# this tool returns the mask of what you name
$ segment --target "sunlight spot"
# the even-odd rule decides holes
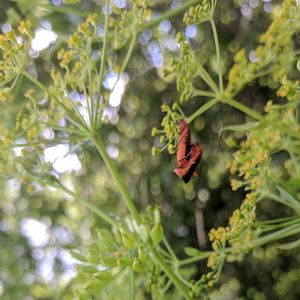
[[[1,27],[2,32],[5,34],[11,30],[12,28],[10,23],[3,23]]]
[[[53,129],[49,127],[48,127],[44,129],[42,134],[44,138],[48,140],[52,140],[53,139],[55,135]]]
[[[170,31],[171,27],[171,22],[168,20],[162,20],[159,25],[159,30],[164,33],[168,33]]]
[[[122,74],[118,81],[118,76],[116,73],[110,72],[106,77],[103,84],[104,84],[105,88],[112,90],[113,88],[113,90],[110,95],[109,102],[109,104],[113,107],[118,107],[120,104],[122,100],[123,95],[125,91],[127,83],[128,83],[129,79],[128,75],[125,73]]]
[[[49,239],[48,226],[45,224],[41,222],[34,219],[26,218],[28,219],[23,219],[20,224],[21,228],[20,231],[23,236],[27,237],[28,240],[30,245],[34,247],[42,247],[46,245]]]
[[[107,148],[107,152],[110,157],[114,159],[116,159],[119,155],[119,149],[115,146],[113,145],[109,145]]]
[[[13,148],[13,153],[14,151],[15,156],[22,156],[22,150],[25,148],[22,146],[17,147]],[[17,140],[16,138],[15,144],[26,144],[27,140],[26,142],[26,139],[22,138],[18,138]]]
[[[67,156],[60,158],[56,159],[54,163],[53,164],[53,168],[59,173],[61,173],[73,171],[79,172],[81,169],[81,163],[76,154],[68,154]]]
[[[65,144],[60,144],[62,145],[58,145],[51,147],[49,147],[44,150],[45,162],[49,162],[52,163],[59,158],[63,157],[64,156],[68,153],[69,149],[69,146]]]
[[[57,38],[57,33],[56,35],[53,31],[42,28],[38,28],[35,32],[35,36],[32,40],[31,45],[32,49],[36,51],[40,51],[49,47],[51,43],[53,43]]]
[[[195,38],[197,34],[197,27],[194,25],[188,25],[186,28],[186,36],[189,38]]]

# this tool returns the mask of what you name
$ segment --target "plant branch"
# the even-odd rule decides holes
[[[218,71],[219,79],[219,83],[220,93],[223,94],[223,89],[224,91],[223,85],[222,70],[221,61],[220,50],[218,37],[216,28],[215,23],[213,18],[211,18],[210,21],[212,28],[214,39],[216,52],[217,60]]]
[[[100,104],[101,97],[102,91],[102,85],[104,73],[107,51],[108,41],[109,21],[109,16],[110,0],[106,0],[105,3],[106,7],[105,18],[105,25],[103,43],[101,61],[99,73],[98,78],[98,85],[97,83],[98,89],[98,96],[96,100],[95,119],[95,124],[91,125],[95,127],[93,128],[97,128],[98,118],[99,113],[98,112]]]
[[[114,163],[109,156],[102,141],[98,135],[94,134],[92,137],[92,141],[95,145],[101,156],[108,170],[112,176],[124,200],[126,205],[135,221],[140,224],[141,219],[133,200],[131,197],[129,192],[125,184]]]
[[[65,111],[71,115],[73,114],[71,110],[68,108],[52,93],[39,81],[28,72],[27,71],[23,69],[22,71],[21,69],[21,73],[28,79],[38,87],[45,93],[50,95],[55,101],[56,103],[62,107]],[[69,118],[70,122],[72,122],[76,127],[81,128],[84,132],[88,132],[88,129],[85,124],[81,124],[83,123],[79,121],[79,123],[75,120],[73,118]]]
[[[166,274],[177,288],[185,298],[186,299],[191,300],[191,297],[189,296],[187,287],[185,285],[180,279],[174,272],[161,256],[155,249],[150,254],[155,262],[159,265]]]
[[[239,102],[231,98],[225,96],[220,98],[220,101],[233,107],[241,111],[254,119],[266,124],[267,122],[263,116],[257,112],[253,110]]]
[[[151,28],[159,24],[162,20],[166,19],[170,19],[182,13],[188,9],[189,7],[198,3],[202,1],[199,0],[189,0],[191,1],[187,1],[182,5],[174,9],[171,9],[167,11],[168,12],[162,14],[158,17],[155,19],[149,21],[142,25],[139,31],[140,32],[148,28]]]
[[[202,106],[193,114],[189,117],[187,118],[187,122],[190,123],[197,117],[199,116],[208,110],[212,107],[217,103],[218,103],[219,100],[215,98],[213,99],[212,99],[208,102]]]
[[[74,192],[70,190],[62,184],[59,180],[55,180],[55,182],[58,184],[53,186],[56,187],[57,187],[57,185],[66,193],[68,194],[77,200],[78,202],[92,211],[97,215],[103,220],[112,226],[116,228],[118,227],[118,225],[114,220],[99,209],[94,205],[80,196],[78,195]]]

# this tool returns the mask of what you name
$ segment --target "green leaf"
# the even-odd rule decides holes
[[[97,230],[97,238],[98,236],[97,244],[101,251],[104,252],[104,251],[111,252],[114,250],[115,237],[113,235],[109,230],[105,229],[99,229],[101,230]]]
[[[102,284],[106,284],[113,280],[114,278],[114,277],[111,273],[110,271],[100,271],[102,272],[98,272],[94,277],[99,280]]]
[[[88,262],[88,261],[87,257],[83,255],[76,251],[71,251],[71,255],[76,259],[82,262]]]
[[[251,130],[259,126],[261,124],[258,122],[250,122],[245,124],[239,125],[230,125],[223,128],[219,130],[219,136],[221,135],[223,131],[246,131]]]
[[[96,273],[100,271],[96,268],[96,267],[88,265],[81,265],[80,267],[79,265],[79,269],[81,272],[88,273]]]
[[[98,244],[97,243],[93,243],[95,244],[90,245],[88,251],[88,261],[92,263],[97,263],[99,262],[99,258],[101,254],[101,249],[100,249]]]
[[[282,244],[276,247],[279,249],[286,250],[288,250],[293,249],[299,247],[300,247],[300,239],[297,240],[289,243]]]
[[[280,196],[282,199],[283,200],[282,203],[292,208],[297,211],[300,211],[300,203],[298,199],[293,195],[286,190],[282,185],[273,182],[280,193]]]
[[[151,236],[153,243],[154,246],[158,245],[162,240],[164,235],[164,231],[162,225],[160,223],[156,223],[153,227],[151,231]]]
[[[147,225],[145,224],[141,224],[139,227],[139,232],[141,239],[145,242],[147,242],[149,238],[149,230]]]
[[[92,293],[96,293],[100,292],[100,291],[104,284],[102,283],[98,280],[93,280],[91,281],[90,281],[86,284],[84,289],[85,289],[86,292]]]
[[[285,182],[284,183],[283,185],[285,189],[291,191],[291,192],[295,191],[300,190],[300,179],[298,178],[294,178],[296,179],[292,179]]]
[[[207,257],[207,253],[201,251],[195,248],[191,247],[185,247],[184,250],[186,254],[186,255],[194,257],[196,256],[199,257],[204,256],[202,257]]]
[[[102,256],[102,262],[104,266],[109,267],[116,267],[118,265],[117,260],[113,257],[106,256]]]
[[[63,0],[63,3],[66,4],[76,4],[80,2],[82,0]]]

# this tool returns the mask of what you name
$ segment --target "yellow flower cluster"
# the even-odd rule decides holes
[[[224,256],[224,249],[227,245],[231,245],[231,254],[235,255],[241,253],[246,252],[251,248],[252,236],[252,226],[255,220],[256,214],[255,215],[256,205],[256,197],[254,193],[248,193],[245,199],[240,208],[235,210],[229,220],[229,223],[227,227],[219,227],[216,229],[212,229],[209,234],[209,238],[212,243],[212,247],[214,251],[210,256],[207,264],[209,268],[214,268],[220,256]]]
[[[210,19],[213,15],[216,4],[217,1],[209,0],[203,0],[201,3],[195,6],[190,7],[188,11],[186,12],[184,16],[183,21],[185,24],[198,24],[206,21]]]
[[[0,80],[10,82],[13,78],[18,75],[26,62],[27,52],[27,48],[29,47],[31,38],[31,30],[30,32],[31,25],[30,21],[21,21],[18,28],[17,32],[13,29],[4,34],[0,34],[0,48],[1,52],[0,69]],[[10,91],[10,87],[0,88],[0,101],[5,102],[9,99]]]
[[[70,62],[74,59],[79,59],[82,54],[85,50],[89,50],[87,45],[91,43],[91,39],[92,39],[96,32],[96,26],[97,14],[90,14],[87,18],[76,30],[68,40],[67,43],[69,50],[61,49],[58,53],[57,57],[60,62],[60,66],[65,69],[69,70],[70,66]]]
[[[160,142],[161,144],[165,143],[165,145],[162,149],[154,146],[152,149],[152,155],[155,157],[159,155],[163,150],[167,148],[167,149],[170,154],[174,154],[176,150],[179,131],[179,126],[178,121],[183,117],[176,111],[180,109],[176,103],[175,103],[171,109],[167,104],[162,104],[162,112],[165,112],[166,114],[161,123],[163,130],[160,130],[154,127],[152,130],[152,136],[156,136],[160,135]]]
[[[300,27],[300,6],[298,5],[296,0],[284,0],[280,9],[274,9],[273,21],[266,32],[259,38],[259,45],[252,54],[254,59],[250,63],[244,49],[242,49],[236,54],[234,59],[235,63],[231,69],[228,76],[228,85],[225,92],[229,96],[233,96],[239,92],[247,82],[250,82],[262,74],[269,74],[266,83],[272,85],[276,84],[286,73],[293,60],[294,55],[292,43],[292,36]]]
[[[193,82],[195,78],[199,76],[197,72],[197,65],[198,63],[195,58],[195,54],[188,42],[187,43],[185,36],[181,33],[177,33],[177,41],[180,46],[180,58],[176,59],[172,57],[170,60],[170,69],[164,69],[164,75],[165,77],[171,74],[175,74],[177,75],[176,79],[177,89],[180,94],[180,102],[185,102],[189,100],[193,96],[194,92]]]
[[[113,44],[114,48],[121,48],[128,40],[133,34],[137,34],[141,26],[146,22],[150,20],[152,12],[147,6],[147,0],[134,0],[130,1],[131,5],[130,9],[126,10],[121,10],[114,6],[113,7],[114,14],[119,17],[110,19],[110,25],[113,29],[114,27]]]
[[[245,190],[250,190],[259,192],[266,182],[268,175],[272,173],[272,169],[271,156],[279,151],[285,151],[290,152],[294,147],[290,148],[290,145],[286,137],[287,131],[295,136],[300,133],[300,128],[297,119],[297,100],[300,95],[298,81],[294,82],[288,80],[284,78],[281,86],[277,92],[277,96],[287,97],[288,103],[280,105],[273,104],[272,100],[267,101],[265,106],[266,118],[265,124],[255,128],[247,133],[246,139],[240,143],[240,149],[234,153],[232,161],[228,163],[228,168],[232,174],[238,173],[242,180],[231,180],[232,189],[236,190],[242,186],[246,186]],[[280,128],[285,128],[284,133]]]

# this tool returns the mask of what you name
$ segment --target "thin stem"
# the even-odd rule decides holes
[[[49,94],[56,102],[59,105],[67,112],[71,115],[73,114],[71,110],[69,109],[52,93],[39,81],[28,72],[27,71],[23,69],[21,72],[24,76],[32,82],[38,87],[45,93]],[[88,130],[88,129],[85,124],[82,124],[79,120],[79,123],[73,119],[72,118],[68,119],[77,127],[82,129],[83,131],[87,132]]]
[[[220,101],[233,107],[241,111],[247,115],[263,123],[267,123],[267,122],[263,116],[257,112],[231,98],[223,96],[225,97],[220,99]]]
[[[189,264],[191,264],[201,260],[207,259],[213,252],[214,251],[207,251],[209,252],[205,252],[201,253],[201,255],[196,256],[185,259],[179,261],[178,264],[179,267],[182,266]]]
[[[184,283],[180,280],[180,279],[173,271],[170,267],[155,249],[154,249],[151,254],[151,255],[154,260],[162,269],[185,298],[186,299],[190,300],[191,298],[188,293],[188,290]]]
[[[113,178],[115,183],[116,183],[121,194],[132,216],[138,224],[141,222],[141,218],[131,197],[128,190],[123,181],[123,180],[115,166],[115,165],[107,153],[105,147],[98,135],[91,136],[93,142],[97,148],[100,154]],[[172,281],[186,299],[191,299],[188,294],[188,290],[182,281],[177,276],[161,256],[157,250],[152,249],[150,254],[157,264],[159,264],[162,269],[166,274]]]
[[[97,128],[98,118],[99,113],[98,112],[100,104],[101,97],[102,91],[102,85],[104,73],[106,59],[107,53],[108,40],[109,24],[109,18],[110,0],[106,0],[105,3],[106,7],[105,18],[105,25],[103,43],[101,61],[98,79],[98,96],[96,100],[95,119],[94,127],[95,128]]]
[[[134,33],[131,40],[125,57],[122,64],[120,71],[119,71],[117,79],[112,89],[111,93],[113,92],[120,78],[120,77],[125,70],[128,64],[132,54],[136,41],[137,36],[136,33]]]
[[[193,96],[201,96],[212,97],[216,97],[216,94],[211,92],[204,91],[202,90],[194,89],[193,92]]]
[[[215,98],[213,99],[212,99],[208,102],[202,106],[193,114],[189,117],[187,118],[187,122],[190,123],[197,117],[199,116],[208,110],[212,107],[217,103],[218,103],[219,100]]]
[[[52,145],[66,143],[71,142],[75,142],[82,141],[82,137],[75,138],[69,139],[71,138],[66,139],[65,137],[61,138],[56,138],[52,140],[41,140],[34,142],[23,143],[17,144],[8,145],[4,146],[0,146],[0,149],[9,149],[21,147],[29,147],[41,145]]]
[[[172,248],[169,243],[167,239],[164,236],[163,241],[163,242],[168,251],[172,258],[177,264],[178,260],[178,259]]]
[[[219,89],[209,74],[201,64],[197,64],[197,71],[199,75],[208,85],[215,93],[219,95],[220,93]],[[196,59],[195,60],[196,62]]]
[[[215,45],[217,60],[218,71],[219,79],[219,86],[221,94],[223,94],[223,89],[224,91],[223,85],[222,70],[221,61],[220,50],[218,37],[216,28],[215,23],[213,18],[211,18],[210,21],[212,28]]]
[[[155,19],[149,21],[142,25],[138,32],[140,32],[148,28],[151,28],[159,24],[162,20],[166,19],[170,19],[182,13],[188,9],[189,9],[189,7],[198,3],[202,1],[199,0],[192,0],[185,2],[185,3],[177,8],[168,10],[167,12],[162,14],[158,17]]]
[[[65,5],[61,6],[51,5],[47,4],[39,3],[39,6],[44,9],[51,13],[56,12],[73,15],[77,15],[83,17],[87,17],[89,13],[83,10],[77,9],[76,9],[74,5]]]
[[[283,133],[287,134],[288,135],[297,139],[300,139],[300,134],[294,131],[293,131],[288,127],[284,125],[277,125],[269,122],[267,119],[257,112],[231,98],[225,96],[221,96],[219,100],[224,103],[229,105],[241,111],[252,118],[257,120],[266,125],[274,126]]]
[[[53,186],[57,187],[57,185],[66,193],[73,197],[80,203],[84,206],[88,208],[92,211],[102,219],[106,222],[117,229],[118,225],[114,220],[99,209],[91,203],[67,188],[58,180],[56,180],[54,181],[58,184]]]
[[[140,224],[141,219],[133,200],[131,197],[126,185],[125,186],[124,182],[115,165],[107,153],[107,152],[103,143],[99,136],[95,134],[96,135],[92,136],[92,140],[99,152],[101,156],[105,163],[108,170],[112,176],[130,212],[132,216],[138,224],[139,222]]]
[[[131,300],[135,300],[135,275],[133,270],[130,270],[130,294],[129,299]]]
[[[259,247],[261,246],[268,243],[296,234],[300,232],[300,226],[299,224],[295,224],[267,235],[257,239],[253,242],[253,247],[250,248],[253,248]]]

